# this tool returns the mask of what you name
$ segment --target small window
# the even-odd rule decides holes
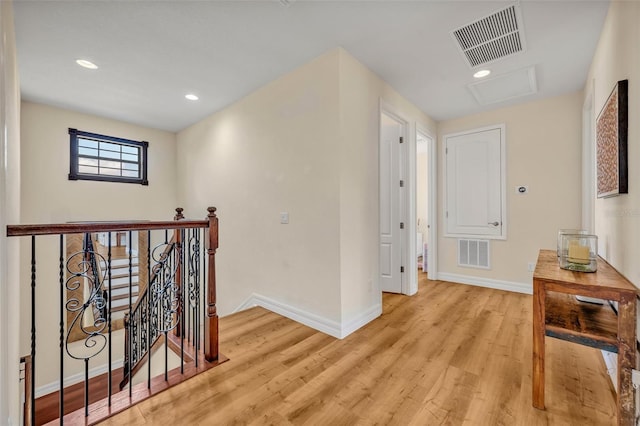
[[[88,180],[133,183],[148,185],[147,174],[147,154],[148,142],[130,140],[97,134],[85,132],[69,128],[70,140],[70,167],[69,180]]]

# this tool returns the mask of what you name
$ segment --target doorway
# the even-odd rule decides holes
[[[428,269],[428,261],[427,257],[428,251],[428,236],[430,231],[428,222],[429,214],[428,207],[429,183],[428,174],[429,169],[428,156],[428,143],[426,135],[417,131],[416,138],[416,226],[417,227],[416,238],[416,249],[418,268],[419,271],[426,273]]]
[[[411,295],[418,291],[418,257],[422,256],[423,263],[428,270],[428,279],[437,280],[437,203],[437,169],[436,142],[426,127],[417,122],[414,128],[393,107],[381,100],[380,109],[379,182],[379,236],[379,281],[381,291]],[[421,194],[426,197],[420,208],[417,205],[418,192],[417,187],[417,140],[421,143],[420,151],[426,154],[420,159],[426,161],[426,170],[421,170],[420,184]]]
[[[436,264],[436,244],[437,240],[436,223],[436,197],[437,193],[436,178],[436,160],[434,140],[426,131],[417,126],[416,133],[416,153],[415,162],[416,178],[415,182],[416,218],[416,268],[418,272],[418,278],[422,274],[428,274],[427,278],[433,280],[437,279]]]
[[[380,113],[379,187],[380,193],[380,240],[379,252],[380,274],[380,287],[382,292],[406,293],[407,258],[406,241],[406,228],[407,199],[406,192],[407,136],[407,122],[383,106]]]

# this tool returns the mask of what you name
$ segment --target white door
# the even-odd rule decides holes
[[[381,291],[388,292],[401,293],[403,287],[402,283],[404,272],[402,272],[403,244],[401,224],[403,219],[403,206],[404,195],[401,190],[401,182],[403,169],[402,165],[405,160],[403,134],[405,124],[382,111],[381,116],[380,143],[380,274]]]
[[[479,129],[469,132],[445,136],[446,174],[446,208],[445,215],[447,236],[481,236],[501,239],[506,238],[504,218],[504,125],[491,128]]]

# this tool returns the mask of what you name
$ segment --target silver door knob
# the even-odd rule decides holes
[[[493,226],[497,226],[495,227],[499,226],[500,223],[497,221],[493,221],[495,222],[489,222],[488,224]]]

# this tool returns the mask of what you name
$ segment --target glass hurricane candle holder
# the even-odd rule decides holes
[[[563,234],[561,237],[559,264],[562,269],[581,272],[595,272],[597,269],[597,236],[588,234]]]
[[[590,233],[586,230],[580,229],[559,229],[557,237],[557,255],[559,259],[562,253],[561,244],[561,239],[563,235],[568,234],[576,234],[585,235]]]

